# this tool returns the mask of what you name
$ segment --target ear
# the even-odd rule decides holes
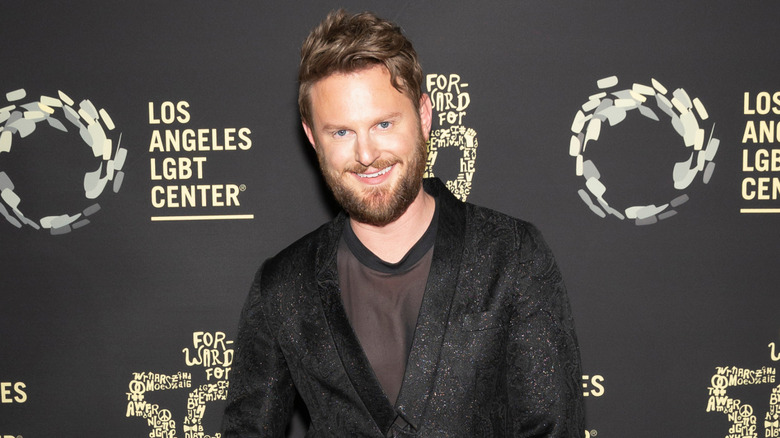
[[[421,129],[425,140],[428,141],[432,125],[432,103],[428,94],[424,93],[420,99],[419,109],[419,113],[421,125]]]
[[[302,121],[302,125],[306,135],[312,147],[316,149],[316,145],[314,137],[314,134],[312,130],[305,121]]]

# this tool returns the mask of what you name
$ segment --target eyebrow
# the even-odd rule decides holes
[[[402,112],[393,112],[382,116],[377,118],[373,122],[373,124],[377,124],[383,121],[393,121],[398,119],[402,116]],[[343,129],[348,129],[345,125],[328,123],[323,125],[321,129],[325,132],[336,131]]]

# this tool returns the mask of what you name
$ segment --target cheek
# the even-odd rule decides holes
[[[381,140],[380,144],[383,149],[395,155],[404,156],[413,151],[416,143],[417,138],[415,133],[401,132],[390,135],[384,136]]]
[[[323,162],[328,165],[329,168],[334,168],[339,169],[354,161],[351,147],[346,144],[340,144],[335,146],[329,145],[331,147],[321,147],[318,151],[318,157],[322,163]]]

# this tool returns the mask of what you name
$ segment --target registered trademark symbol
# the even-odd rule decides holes
[[[239,186],[239,190],[242,192],[246,190],[247,188],[245,184],[242,184]]]

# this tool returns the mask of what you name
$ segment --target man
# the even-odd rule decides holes
[[[431,99],[421,92],[422,72],[412,45],[396,26],[369,13],[353,15],[341,11],[330,14],[308,37],[302,47],[299,100],[304,131],[315,150],[325,180],[345,212],[265,262],[257,274],[242,315],[224,425],[227,437],[283,437],[297,389],[311,416],[308,436],[317,437],[508,437],[576,437],[584,432],[579,355],[565,289],[552,255],[536,229],[528,223],[457,200],[439,180],[423,180],[432,115]]]

